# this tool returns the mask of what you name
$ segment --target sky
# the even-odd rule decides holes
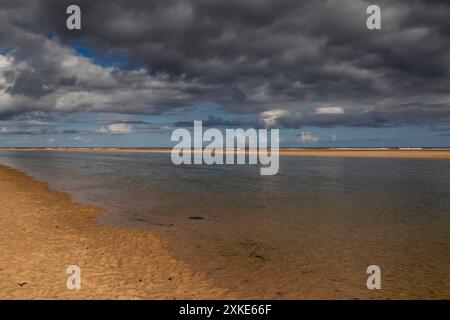
[[[202,120],[204,127],[280,129],[280,146],[317,147],[450,147],[450,1],[389,0],[375,1],[353,0],[196,0],[139,1],[135,0],[71,0],[0,0],[0,147],[169,147],[175,144],[169,140],[173,130],[182,127],[190,128],[194,120]],[[366,27],[367,7],[373,3],[381,7],[381,30],[370,30]],[[81,30],[68,30],[66,9],[71,3],[81,7]]]

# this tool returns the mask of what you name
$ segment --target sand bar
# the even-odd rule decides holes
[[[375,158],[407,158],[440,159],[450,159],[450,149],[370,149],[366,148],[360,149],[334,149],[280,148],[280,156],[299,156],[322,157],[352,157]],[[154,153],[158,154],[171,153],[172,150],[168,148],[151,148],[147,149],[119,148],[0,148],[0,151],[24,151],[31,152],[35,151],[58,152],[82,152],[115,153]],[[234,151],[225,151],[226,154]],[[238,154],[246,151],[237,151]]]

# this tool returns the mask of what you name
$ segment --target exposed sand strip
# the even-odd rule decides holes
[[[281,156],[305,156],[328,157],[349,157],[382,158],[412,158],[445,159],[450,159],[450,149],[391,149],[387,150],[375,149],[319,149],[283,148],[279,151]],[[171,149],[164,149],[160,148],[150,149],[131,149],[109,148],[31,148],[27,149],[9,148],[0,148],[0,151],[35,151],[58,152],[83,152],[116,153],[171,153]],[[231,153],[234,151],[226,151],[223,153]],[[237,151],[238,154],[246,151]],[[252,153],[257,151],[249,151]],[[198,151],[192,151],[195,153]]]

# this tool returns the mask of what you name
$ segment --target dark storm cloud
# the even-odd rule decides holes
[[[5,90],[13,95],[29,95],[27,96],[38,98],[51,92],[52,90],[51,88],[47,88],[45,83],[45,79],[39,73],[32,70],[25,70],[19,74],[15,80],[14,84],[15,85]]]
[[[255,120],[241,119],[224,119],[220,117],[217,117],[213,115],[209,115],[207,119],[202,120],[202,126],[207,127],[217,127],[221,126],[228,127],[235,127],[250,126],[255,127],[259,126],[259,122]],[[174,122],[174,126],[179,127],[189,127],[193,126],[193,121],[179,121],[175,123]]]
[[[165,1],[81,0],[75,2],[82,8],[82,31],[68,31],[65,27],[65,8],[74,1],[40,0],[32,3],[21,1],[0,1],[4,12],[0,30],[0,42],[2,47],[15,49],[14,56],[18,62],[23,61],[26,65],[5,71],[5,91],[19,100],[8,108],[0,108],[0,114],[30,110],[89,111],[158,114],[177,109],[181,112],[200,103],[213,104],[227,112],[255,115],[255,120],[226,120],[211,117],[205,125],[231,125],[280,126],[288,128],[307,126],[332,127],[336,126],[377,127],[450,121],[450,4],[446,1],[377,1],[382,11],[382,30],[367,31],[366,24],[368,1],[230,0]],[[84,62],[73,67],[77,72],[67,68],[70,53],[63,50],[75,42],[83,44],[102,56],[123,56],[127,61],[111,71],[98,70]],[[52,33],[55,44],[43,42],[36,34]],[[315,112],[322,107],[340,107],[343,113]],[[141,67],[145,68],[145,75],[134,71]],[[55,59],[60,59],[65,63],[55,63]],[[266,114],[272,110],[285,110]]]

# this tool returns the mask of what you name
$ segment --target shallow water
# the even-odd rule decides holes
[[[104,225],[149,228],[168,239],[168,248],[176,257],[185,261],[194,269],[208,277],[214,284],[232,291],[238,298],[450,298],[450,160],[281,157],[278,176],[260,176],[258,166],[173,166],[169,154],[29,152],[11,152],[1,151],[0,162],[26,172],[39,180],[47,181],[52,188],[71,193],[73,200],[106,208],[107,212],[98,219]],[[366,268],[374,263],[382,269],[382,290],[368,290],[366,286]]]

